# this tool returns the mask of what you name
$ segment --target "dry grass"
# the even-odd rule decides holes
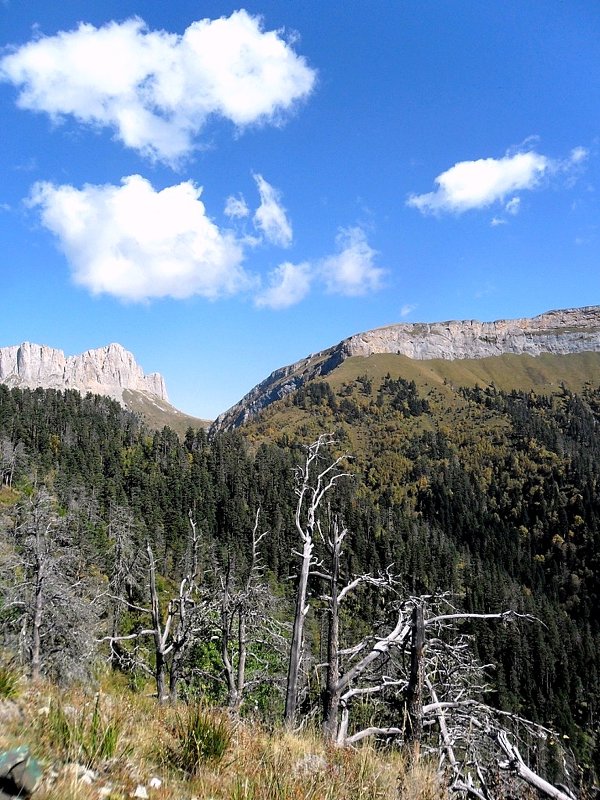
[[[0,485],[0,509],[5,508],[10,508],[16,504],[20,496],[19,492],[14,489],[8,487],[4,485]]]
[[[317,734],[309,732],[294,735],[281,730],[268,731],[256,723],[234,721],[219,710],[202,709],[203,725],[226,728],[227,745],[219,759],[199,757],[193,768],[187,762],[185,772],[173,754],[181,744],[181,727],[190,711],[185,707],[159,707],[153,698],[119,689],[113,693],[101,693],[98,701],[95,694],[82,688],[59,693],[53,686],[28,686],[13,703],[17,713],[0,721],[0,749],[27,743],[46,771],[44,783],[35,795],[40,800],[98,800],[102,788],[108,800],[127,799],[139,785],[145,786],[151,800],[266,800],[441,800],[447,796],[438,784],[434,772],[426,763],[410,764],[397,752],[380,753],[368,745],[351,751],[327,747]],[[81,781],[85,758],[79,760],[80,770],[73,766],[80,751],[70,752],[49,728],[49,709],[60,707],[65,715],[77,721],[90,719],[97,701],[101,708],[103,724],[119,724],[119,738],[114,757],[95,760],[90,785]],[[161,780],[161,787],[151,787],[152,778]]]

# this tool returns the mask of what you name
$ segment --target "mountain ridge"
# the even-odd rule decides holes
[[[75,356],[66,356],[62,350],[29,342],[24,342],[19,345],[0,347],[0,382],[13,386],[32,388],[74,389],[108,396],[123,403],[123,393],[126,389],[157,396],[162,401],[169,402],[164,378],[156,372],[145,375],[132,354],[118,343],[112,343],[104,347],[88,350]]]
[[[327,375],[347,359],[356,356],[367,357],[374,354],[393,353],[421,361],[438,359],[445,360],[480,359],[509,354],[536,356],[547,353],[561,355],[600,351],[600,306],[586,306],[579,308],[552,310],[531,318],[505,319],[488,322],[469,320],[426,323],[398,323],[380,327],[345,338],[336,345],[276,370],[252,389],[238,403],[216,418],[210,431],[230,430],[253,418],[263,409],[299,388],[309,380]]]

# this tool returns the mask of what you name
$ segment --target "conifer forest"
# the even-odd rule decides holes
[[[230,434],[189,429],[183,438],[167,427],[155,432],[111,399],[78,392],[0,387],[0,611],[3,651],[34,679],[44,677],[62,685],[89,679],[102,663],[133,687],[150,684],[159,702],[202,701],[269,726],[317,726],[328,741],[353,747],[369,737],[381,747],[416,746],[437,756],[458,795],[489,798],[494,796],[490,764],[523,762],[562,789],[535,788],[551,797],[572,797],[577,786],[592,785],[600,767],[600,741],[597,734],[600,693],[600,390],[589,385],[576,393],[563,386],[552,394],[453,386],[451,406],[405,380],[388,375],[374,382],[365,375],[338,388],[317,380],[278,405],[294,424],[278,425],[272,412]]]

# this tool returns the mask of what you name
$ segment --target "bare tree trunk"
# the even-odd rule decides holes
[[[252,618],[263,615],[259,613],[260,599],[260,589],[259,578],[262,571],[261,559],[258,546],[268,532],[259,533],[260,506],[256,511],[252,537],[252,546],[250,562],[247,577],[241,588],[236,589],[235,581],[232,577],[232,565],[228,564],[225,579],[221,578],[222,593],[221,610],[221,655],[228,692],[228,706],[235,714],[239,713],[244,697],[246,686],[246,671],[249,639],[248,626],[252,626]],[[233,632],[237,628],[236,640],[237,653],[232,646]]]
[[[340,564],[340,553],[341,541],[337,529],[336,522],[333,537],[333,547],[331,569],[329,621],[327,649],[327,664],[326,681],[323,696],[323,732],[325,739],[332,742],[336,741],[338,730],[338,721],[340,700],[339,681],[340,672],[339,663],[339,607],[338,588]]]
[[[234,670],[230,653],[230,642],[231,622],[233,614],[230,612],[231,596],[230,588],[231,578],[231,565],[228,564],[227,571],[225,579],[221,578],[222,588],[221,617],[221,656],[224,669],[228,692],[228,707],[233,708],[238,702],[238,693],[235,679],[234,678]]]
[[[161,650],[157,648],[156,653],[155,677],[157,692],[157,696],[159,703],[163,703],[167,701],[166,684],[166,662],[163,654]]]
[[[302,656],[304,623],[308,609],[306,602],[307,588],[313,549],[312,536],[304,541],[301,570],[296,597],[295,612],[290,650],[290,657],[288,670],[284,722],[289,727],[293,727],[296,715],[298,683]]]
[[[237,680],[237,689],[235,701],[232,706],[235,713],[239,712],[242,702],[245,685],[245,675],[247,652],[246,619],[246,611],[242,606],[239,611],[238,626],[238,657]]]
[[[409,682],[407,689],[407,704],[408,724],[407,741],[412,742],[415,749],[415,756],[418,757],[423,730],[423,694],[424,672],[424,645],[425,641],[423,608],[421,604],[416,604],[412,613],[411,664]]]
[[[168,616],[165,631],[172,624],[174,619],[178,616],[177,630],[173,633],[170,646],[173,652],[169,678],[169,698],[171,703],[176,703],[178,698],[178,686],[184,661],[184,656],[192,635],[192,621],[190,617],[194,603],[193,597],[197,587],[196,583],[199,571],[199,539],[197,531],[197,525],[190,510],[189,517],[191,532],[183,577],[180,583],[178,599],[172,599],[169,605]],[[166,634],[162,637],[166,645]]]
[[[44,606],[42,565],[38,563],[35,587],[35,593],[32,625],[31,648],[31,658],[30,662],[31,670],[31,677],[33,681],[39,680],[41,672],[41,628],[43,620],[43,616]]]
[[[508,759],[505,763],[500,765],[502,768],[513,771],[521,778],[530,785],[534,787],[540,792],[556,800],[573,800],[573,795],[566,793],[557,787],[551,784],[528,767],[524,762],[516,745],[511,744],[506,733],[507,732],[499,732],[497,739],[498,743]]]
[[[296,715],[298,688],[304,638],[304,622],[310,606],[306,603],[309,576],[313,566],[314,530],[321,531],[317,516],[320,506],[325,496],[345,474],[336,471],[344,457],[336,458],[320,471],[314,467],[318,463],[321,448],[333,442],[333,435],[324,433],[314,442],[308,446],[304,465],[298,467],[296,471],[296,493],[298,500],[295,515],[295,527],[303,544],[301,567],[296,596],[295,610],[288,670],[284,722],[289,727],[293,727]]]
[[[179,649],[174,652],[169,673],[169,702],[175,704],[178,700],[178,686],[182,671],[183,653],[183,649]]]
[[[160,616],[160,609],[158,593],[156,585],[156,574],[154,556],[148,541],[147,549],[149,564],[150,591],[151,601],[151,613],[155,651],[155,677],[157,692],[157,698],[159,703],[163,702],[167,699],[166,690],[166,663],[164,649],[164,640]]]

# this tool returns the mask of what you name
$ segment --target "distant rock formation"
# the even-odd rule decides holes
[[[449,360],[471,358],[477,359],[510,353],[536,356],[545,353],[565,354],[600,350],[600,305],[583,308],[551,311],[529,319],[501,320],[493,322],[480,322],[475,320],[393,325],[352,336],[340,344],[346,356],[367,356],[374,353],[398,353],[417,360],[440,359]]]
[[[123,392],[127,390],[149,394],[168,402],[164,379],[157,373],[145,375],[132,354],[119,345],[114,343],[102,348],[87,351],[79,355],[66,357],[62,351],[46,346],[25,342],[20,345],[0,348],[0,382],[15,387],[66,389],[75,389],[83,393],[89,392],[108,396],[123,403]]]
[[[228,430],[238,426],[272,403],[288,394],[315,377],[327,375],[347,358],[383,353],[394,353],[418,360],[445,359],[478,359],[506,354],[523,354],[537,356],[543,353],[568,354],[600,350],[600,305],[581,308],[551,311],[532,318],[480,322],[475,320],[428,323],[401,323],[387,326],[351,336],[335,346],[277,370],[255,387],[235,405],[216,419],[211,430]]]

